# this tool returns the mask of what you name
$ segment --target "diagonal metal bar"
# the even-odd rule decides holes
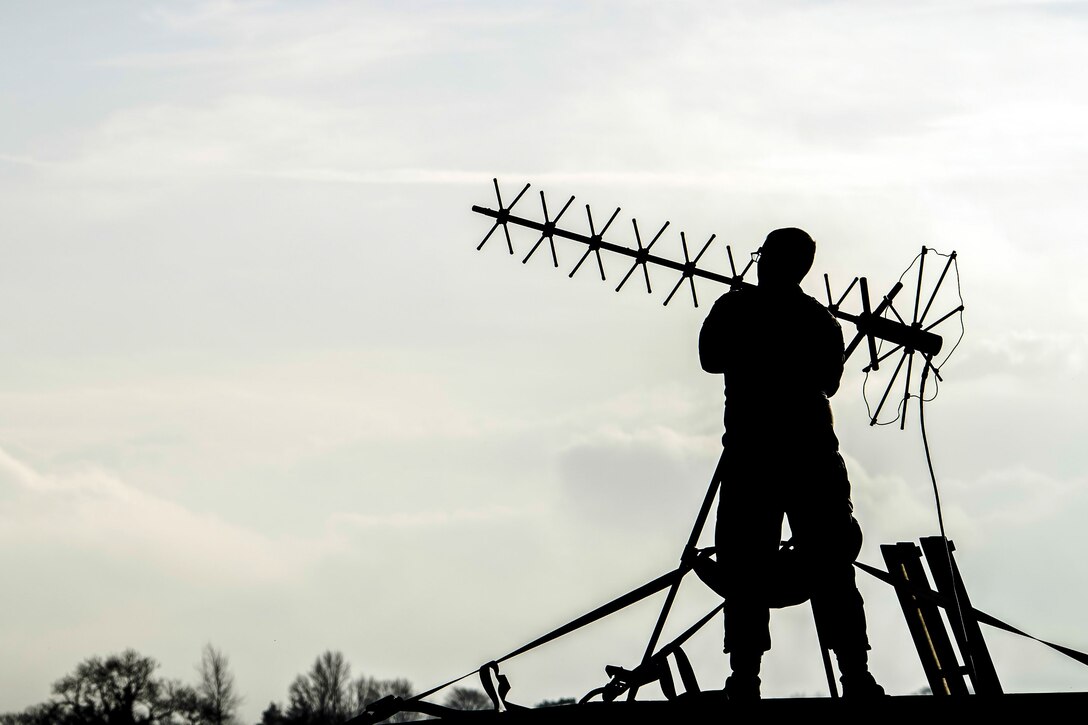
[[[664,306],[667,306],[675,294],[683,283],[685,277],[682,275],[670,292],[663,303]]]
[[[686,271],[685,275],[688,279],[692,295],[694,308],[698,308],[698,301],[694,281],[694,277]],[[685,264],[685,268],[689,267],[693,268],[698,261],[698,256],[692,260],[688,260],[688,253],[685,236],[682,231],[681,235],[684,242]],[[707,247],[712,242],[714,237],[712,235],[710,242],[707,243]],[[702,250],[705,251],[706,247]]]
[[[877,361],[878,363],[882,362],[897,352],[903,349],[905,346],[900,344],[895,346],[894,348],[878,357]],[[869,372],[873,369],[869,366],[865,366],[862,370],[864,372]]]
[[[753,254],[744,268],[739,275],[738,280],[742,280],[756,260],[755,254]]]
[[[636,220],[632,218],[632,223],[634,230],[638,252],[636,255],[636,261],[631,267],[621,280],[615,291],[619,292],[638,266],[642,264],[646,274],[647,292],[651,293],[648,275],[648,271],[646,271],[644,262],[638,261],[640,256],[644,251]]]
[[[700,251],[691,262],[696,265],[707,250],[716,238],[716,234],[712,234]]]
[[[497,221],[493,225],[476,248],[477,251],[480,251],[493,234],[495,230],[501,226],[505,229],[505,225]],[[512,250],[512,243],[510,247]]]
[[[545,196],[542,190],[540,196],[545,222],[536,227],[543,233],[523,260],[523,264],[527,262],[536,251],[544,240],[548,239],[554,267],[558,267],[558,261],[554,241],[554,237],[560,230],[555,226],[576,197],[572,195],[554,219],[549,218]],[[521,224],[521,219],[508,214],[508,221]],[[474,212],[477,207],[473,207]]]
[[[899,373],[908,354],[904,352],[899,361],[884,392],[876,409],[872,415],[870,423],[871,426],[876,424],[880,411],[885,403]]]
[[[688,555],[696,547],[725,474],[725,462],[726,454],[724,449],[718,462],[685,547],[682,558]],[[652,658],[678,590],[680,585],[679,577],[671,585],[642,658],[642,664],[646,664]],[[628,700],[634,700],[637,695],[638,687],[634,686],[628,693]]]
[[[594,249],[587,247],[586,251],[584,252],[582,256],[568,275],[569,278],[572,278],[584,262],[592,252]]]
[[[864,277],[860,277],[860,285],[863,308],[863,314],[866,318],[871,316],[869,295],[868,294],[867,279]],[[876,361],[877,356],[874,337],[871,333],[866,335],[872,370],[878,369],[878,364]]]
[[[836,308],[840,307],[842,303],[846,298],[852,290],[855,285],[860,279],[856,276],[850,283],[842,295],[839,299],[834,306]]]
[[[504,208],[508,212],[513,208],[522,197],[526,191],[530,188],[530,184],[526,183],[520,192],[516,196],[509,206],[503,207],[497,178],[494,178],[493,181],[495,189],[496,197],[499,203],[500,208]],[[513,255],[514,251],[507,223],[503,221],[502,226],[508,248],[509,254]]]
[[[964,310],[964,305],[960,305],[940,318],[935,322],[924,328],[925,331],[929,331],[954,315]]]
[[[558,268],[558,263],[557,254],[554,241],[554,234],[549,234],[548,239],[554,267]],[[572,195],[565,204],[552,222],[553,227],[560,219],[576,198]]]
[[[950,267],[955,261],[957,254],[953,251],[948,258],[940,276],[920,317],[917,322],[922,324],[929,311],[940,288]]]
[[[902,402],[903,409],[900,419],[900,429],[904,431],[908,404],[910,397],[910,383],[914,351],[912,350],[907,353],[907,370],[905,378],[904,394]]]
[[[712,234],[702,248],[691,262],[692,267],[698,264],[699,261],[709,248],[716,238],[716,234]],[[694,307],[699,308],[693,276],[688,276],[691,289]]]
[[[541,235],[522,261],[524,265],[536,251],[542,243],[547,235],[555,229],[554,224],[551,222],[547,208],[546,199],[543,191],[539,192],[545,223],[540,227]]]
[[[681,270],[681,276],[672,290],[662,305],[667,306],[686,278],[690,282],[693,304],[697,309],[698,303],[693,277],[693,273],[696,268],[695,261],[690,259],[689,252],[686,241],[686,236],[685,232],[681,231],[681,243],[685,261]]]
[[[591,236],[591,241],[587,246],[586,250],[568,276],[572,278],[591,253],[595,253],[601,276],[602,282],[606,279],[603,265],[603,261],[600,254],[600,244],[607,229],[620,211],[618,206],[600,233],[596,232],[590,207],[587,203],[586,210]]]
[[[924,266],[927,249],[924,245],[919,256],[919,266],[916,290],[914,309],[912,320],[912,324],[917,323],[921,296]]]
[[[906,324],[904,319],[898,312],[894,307],[894,305],[890,304],[888,306],[888,310],[890,310],[899,322],[905,325]]]
[[[616,288],[617,293],[620,290],[637,267],[642,266],[648,294],[652,292],[647,266],[647,262],[657,258],[650,256],[650,251],[670,224],[667,220],[646,247],[642,246],[637,220],[631,219],[636,239],[637,251],[621,247],[622,253],[635,258],[635,262]],[[610,248],[612,246],[602,242],[601,246],[611,251],[617,251]]]
[[[509,212],[531,185],[527,183],[509,206],[504,206],[502,200],[497,178],[493,178],[493,182],[500,213],[492,227],[481,242],[476,248],[479,252],[497,228],[502,227],[507,243],[509,253],[513,255],[513,247],[507,223]]]
[[[597,251],[599,259],[599,249],[591,242],[587,247],[585,252],[567,277],[572,278],[584,262],[593,251]],[[595,232],[593,220],[590,206],[586,203],[585,207],[590,228],[591,240],[599,239],[599,235]],[[603,279],[603,270],[602,277]]]
[[[603,262],[600,251],[599,243],[592,247],[595,254],[601,276],[601,280],[605,282],[606,278]],[[601,242],[604,234],[615,219],[621,209],[617,207],[609,219],[599,233],[594,236]],[[589,208],[587,204],[587,213],[589,212]]]

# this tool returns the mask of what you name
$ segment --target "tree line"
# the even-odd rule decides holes
[[[31,706],[22,712],[0,715],[0,725],[74,725],[81,722],[90,725],[143,725],[233,725],[241,698],[237,693],[227,657],[209,643],[203,650],[196,685],[154,676],[159,663],[130,649],[103,658],[95,656],[80,663],[75,670],[56,681],[52,687],[52,697],[46,702]]]
[[[155,676],[158,662],[131,649],[104,658],[95,656],[81,662],[74,670],[53,683],[51,699],[16,713],[0,714],[0,725],[241,725],[237,710],[242,701],[226,655],[209,643],[203,648],[195,685]],[[297,676],[288,689],[286,702],[270,702],[257,725],[338,725],[361,713],[370,703],[392,694],[406,699],[414,693],[408,680],[399,678],[385,680],[366,676],[352,677],[350,666],[341,652],[325,651],[316,658],[309,670]],[[455,686],[447,696],[444,705],[459,710],[480,710],[492,708],[491,700],[479,689]],[[386,722],[405,722],[418,718],[414,713],[397,713]],[[572,703],[571,699],[538,702],[538,706]]]

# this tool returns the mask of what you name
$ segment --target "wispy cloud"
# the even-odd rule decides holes
[[[1088,350],[1088,339],[1085,335],[1071,332],[1053,333],[1020,331],[1006,333],[1000,336],[976,339],[970,347],[964,351],[964,359],[960,362],[973,375],[1006,375],[1016,373],[1027,373],[1033,376],[1060,374],[1076,374],[1083,371]]]
[[[51,163],[31,156],[4,154],[0,153],[0,163],[4,163],[12,165],[36,168],[48,168],[52,166]]]
[[[118,562],[195,582],[250,581],[255,582],[281,580],[296,574],[306,554],[300,556],[298,547],[276,542],[210,514],[197,512],[179,504],[141,490],[100,469],[92,468],[62,473],[42,473],[0,449],[0,485],[8,494],[0,504],[0,537],[10,546],[78,547],[84,556],[97,554]]]
[[[539,515],[544,509],[521,509],[505,506],[489,506],[481,508],[470,509],[462,508],[449,510],[404,512],[381,515],[356,513],[334,513],[329,521],[336,527],[375,529],[388,528],[403,529],[445,527],[464,524],[475,524],[521,518],[527,516]]]

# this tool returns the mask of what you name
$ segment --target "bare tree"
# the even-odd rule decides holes
[[[317,658],[308,672],[297,677],[288,690],[288,701],[285,710],[272,702],[262,715],[262,725],[338,725],[365,711],[367,706],[389,695],[408,700],[413,693],[410,681],[401,678],[385,680],[364,676],[354,680],[350,678],[350,667],[340,652],[326,651]],[[382,722],[399,723],[420,719],[418,714],[410,712],[396,712]]]
[[[352,715],[353,707],[350,674],[350,669],[341,652],[326,651],[318,657],[307,674],[299,676],[289,688],[289,701],[287,717],[316,725],[323,725],[343,722]]]
[[[55,700],[65,720],[80,722],[100,722],[143,723],[154,722],[163,711],[169,709],[163,699],[163,683],[152,676],[158,665],[152,658],[142,656],[130,648],[118,655],[110,655],[104,659],[93,657],[79,664],[74,672],[58,680],[53,686]]]
[[[150,722],[174,725],[206,725],[202,698],[195,689],[176,680],[162,681],[160,696],[154,710],[149,711]]]
[[[279,705],[274,702],[270,702],[268,707],[262,713],[262,719],[258,725],[285,725],[289,722]]]
[[[227,725],[234,721],[236,710],[242,699],[236,692],[234,677],[229,668],[229,659],[209,642],[203,649],[201,662],[198,667],[199,681],[196,689],[199,696],[203,718],[210,725]]]
[[[0,716],[0,725],[53,725],[64,722],[66,717],[62,708],[58,703],[50,701],[45,703],[31,706],[21,713],[7,713]]]
[[[198,705],[199,698],[195,689],[178,681],[155,678],[154,673],[158,666],[155,660],[130,649],[105,657],[92,657],[80,663],[74,671],[54,683],[52,700],[32,707],[23,712],[0,715],[0,725],[203,725],[205,721]]]
[[[482,691],[474,688],[466,687],[454,687],[445,702],[446,706],[459,710],[485,710],[492,709],[494,706],[490,698]]]

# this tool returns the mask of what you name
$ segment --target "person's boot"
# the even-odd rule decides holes
[[[864,649],[859,652],[841,652],[836,650],[837,657],[841,674],[840,681],[842,685],[843,698],[856,700],[881,698],[887,694],[868,669],[867,653]]]
[[[751,702],[760,700],[760,682],[759,673],[761,664],[762,652],[752,653],[743,653],[731,652],[730,657],[730,664],[732,672],[726,681],[725,686],[726,699],[730,701],[743,702]]]

